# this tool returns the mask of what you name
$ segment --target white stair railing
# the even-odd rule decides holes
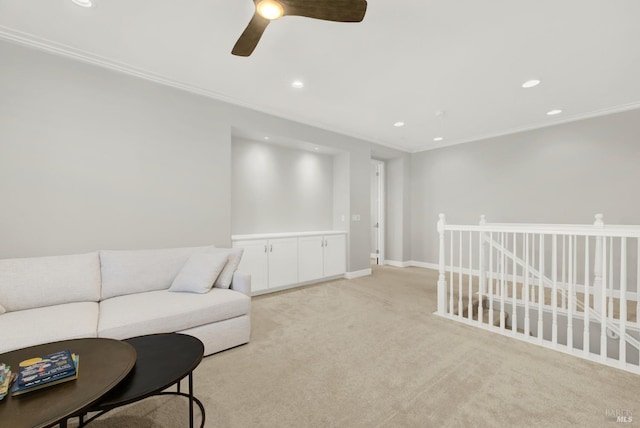
[[[597,215],[594,225],[512,224],[487,223],[483,215],[479,225],[448,225],[442,213],[438,222],[439,242],[439,264],[437,314],[547,347],[640,374],[640,226],[612,226],[604,224],[602,215]]]

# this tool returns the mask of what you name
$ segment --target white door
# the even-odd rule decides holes
[[[298,238],[279,238],[269,240],[269,288],[275,288],[297,283],[298,279]]]
[[[268,288],[268,252],[267,240],[249,240],[245,241],[237,241],[233,243],[233,247],[241,248],[245,249],[240,263],[237,271],[251,274],[251,286],[252,292],[264,290]]]
[[[346,235],[330,235],[324,237],[325,242],[324,249],[324,276],[327,277],[341,275],[346,272]]]
[[[323,245],[324,241],[322,236],[313,236],[309,237],[302,237],[298,238],[299,244],[299,255],[298,259],[299,267],[299,282],[303,282],[315,280],[323,277]]]

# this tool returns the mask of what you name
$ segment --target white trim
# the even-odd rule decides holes
[[[372,259],[378,258],[378,255],[373,253],[371,253],[370,256],[371,260]]]
[[[367,136],[337,128],[332,125],[321,122],[298,117],[280,111],[268,110],[248,103],[239,99],[177,81],[164,76],[141,69],[125,63],[119,62],[59,43],[8,27],[0,25],[0,38],[48,52],[78,60],[154,82],[231,104],[302,124],[323,129],[327,131],[354,138],[365,142],[378,144],[405,153],[411,153],[408,148],[402,147]]]
[[[378,223],[379,227],[377,228],[378,244],[378,250],[379,252],[377,256],[379,265],[385,265],[385,257],[386,255],[385,250],[386,216],[385,218],[386,198],[385,186],[386,188],[385,162],[377,159],[371,159],[371,162],[377,165],[377,177],[376,175],[377,183],[376,187],[378,192],[377,198],[378,202],[377,211]]]
[[[248,234],[240,235],[231,235],[231,241],[257,240],[266,239],[274,239],[285,238],[300,237],[319,236],[342,235],[347,235],[347,231],[321,231],[299,232],[275,233]]]
[[[413,261],[408,261],[408,266],[425,268],[428,269],[432,269],[437,270],[439,269],[439,265],[437,263],[433,263],[417,261],[411,260]]]
[[[547,122],[504,130],[460,139],[424,148],[417,148],[403,147],[367,136],[352,132],[339,129],[325,123],[296,117],[283,112],[269,111],[235,98],[229,97],[219,93],[176,81],[163,76],[103,57],[75,48],[8,27],[0,25],[0,38],[48,52],[82,61],[158,83],[235,105],[247,108],[284,119],[315,127],[364,141],[381,145],[406,153],[415,153],[519,133],[582,120],[636,109],[640,107],[640,102],[635,102],[603,109]]]
[[[410,153],[417,153],[456,145],[479,141],[529,131],[535,130],[597,117],[623,112],[640,108],[640,102],[634,102],[626,104],[605,108],[582,114],[579,114],[548,122],[542,122],[532,125],[508,129],[491,133],[483,134],[457,140],[450,141],[426,148],[420,148],[411,150],[407,149]]]
[[[404,261],[400,262],[400,261],[389,260],[385,260],[385,265],[389,265],[395,267],[403,268],[411,266],[413,266],[411,261]]]
[[[260,290],[254,291],[251,294],[251,296],[256,296],[287,290],[321,283],[343,278],[343,275],[335,275],[337,276],[324,277],[308,281],[297,283],[287,285],[273,288],[268,288]]]
[[[369,269],[365,269],[357,271],[351,272],[347,272],[344,274],[344,278],[349,279],[353,279],[365,276],[371,275],[372,274],[372,270],[370,267]]]

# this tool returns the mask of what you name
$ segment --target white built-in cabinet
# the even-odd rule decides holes
[[[299,272],[299,281],[304,282],[344,274],[346,270],[346,234],[336,235],[308,236],[299,238],[298,260]]]
[[[251,275],[252,293],[259,294],[323,279],[343,275],[346,271],[346,232],[332,231],[328,232],[315,232],[243,235],[232,235],[233,247],[244,248],[243,255],[238,270]]]

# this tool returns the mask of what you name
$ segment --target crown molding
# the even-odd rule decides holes
[[[540,122],[535,124],[522,127],[512,128],[492,133],[482,134],[468,138],[461,139],[436,145],[431,146],[427,148],[410,150],[410,153],[416,153],[438,149],[492,138],[545,128],[549,127],[583,120],[632,110],[640,108],[640,101],[622,105],[601,109],[577,115],[562,118],[547,122]]]
[[[209,90],[184,83],[125,63],[112,60],[92,53],[31,34],[0,25],[0,38],[15,43],[98,66],[167,86],[230,104],[320,129],[353,138],[368,143],[372,143],[406,153],[410,153],[409,149],[363,135],[339,129],[319,121],[313,121],[278,111],[270,111],[250,104],[244,101]]]

